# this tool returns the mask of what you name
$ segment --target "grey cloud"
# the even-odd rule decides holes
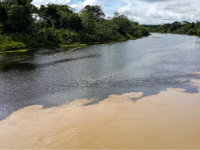
[[[134,7],[134,5],[132,5],[128,7],[124,7],[119,9],[122,14],[126,15],[131,19],[135,21],[139,22],[143,24],[157,24],[170,23],[176,21],[195,21],[200,20],[200,1],[198,0],[189,0],[191,1],[185,0],[137,0],[137,7]],[[144,5],[145,4],[141,2],[144,1],[149,2]],[[128,1],[130,2],[134,0],[127,0]]]

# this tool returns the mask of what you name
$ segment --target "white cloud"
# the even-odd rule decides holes
[[[195,21],[200,19],[200,1],[198,0],[179,0],[175,1],[169,0],[162,0],[164,1],[158,0],[135,0],[136,6],[133,5],[133,0],[128,0],[129,4],[128,5],[121,8],[119,8],[119,12],[123,14],[128,16],[129,18],[144,24],[156,24],[172,22],[177,21],[185,21],[183,20],[190,21]]]
[[[99,2],[96,0],[86,0],[83,2],[84,6],[89,5],[95,5]]]
[[[66,4],[70,3],[70,0],[33,0],[33,2],[32,3],[38,7],[38,6],[42,5],[46,5],[50,3],[53,4],[51,3],[56,4]]]
[[[98,5],[102,6],[102,3],[98,0],[85,0],[83,1],[79,1],[75,3],[70,4],[71,7],[78,11],[85,7],[87,5]]]
[[[112,16],[114,12],[114,11],[118,10],[120,13],[125,15],[129,18],[140,23],[145,24],[159,24],[171,22],[176,21],[193,21],[200,20],[200,0],[70,0],[33,0],[33,3],[38,6],[38,5],[51,3],[62,4],[67,4],[73,8],[77,11],[81,10],[84,6],[89,5],[100,5],[107,16]]]

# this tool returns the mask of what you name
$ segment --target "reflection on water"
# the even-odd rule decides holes
[[[18,62],[9,63],[2,65],[1,71],[2,69],[2,71],[17,70],[31,70],[41,67],[45,67],[58,64],[60,63],[64,63],[69,61],[73,61],[81,59],[92,58],[100,56],[98,55],[90,55],[88,56],[78,57],[74,58],[70,58],[59,60],[54,61],[46,63],[40,64],[36,64],[27,62],[23,62],[17,61]]]
[[[7,59],[0,58],[1,60],[0,75],[0,119],[4,118],[14,111],[26,106],[38,104],[47,107],[61,105],[72,100],[81,98],[92,99],[94,104],[111,94],[119,94],[131,92],[143,92],[143,95],[146,96],[159,93],[159,91],[164,90],[167,88],[183,88],[190,93],[194,93],[199,90],[194,86],[189,84],[190,79],[199,79],[199,76],[193,73],[200,71],[200,49],[199,44],[195,44],[200,41],[198,37],[170,34],[153,34],[153,35],[145,38],[116,43],[109,45],[97,45],[85,47],[73,52],[63,53],[65,52],[53,52],[48,50],[44,51],[39,51],[35,53],[35,57],[29,58],[18,56],[9,57],[10,60],[22,57],[23,61],[16,63],[5,63]]]

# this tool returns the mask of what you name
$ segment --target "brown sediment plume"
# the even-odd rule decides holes
[[[181,148],[200,148],[200,93],[184,93],[184,89],[168,89],[156,95],[142,97],[142,93],[131,93],[120,95],[112,95],[97,104],[85,106],[83,105],[92,102],[89,100],[76,100],[68,104],[61,106],[45,109],[40,106],[30,106],[15,112],[6,119],[0,122],[0,149],[137,149],[141,148],[145,149],[149,148],[153,149],[158,148],[160,149],[165,148],[170,149]],[[192,82],[199,88],[200,82],[193,80]],[[139,98],[137,102],[132,101],[132,98]]]

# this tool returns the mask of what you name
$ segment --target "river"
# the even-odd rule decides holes
[[[81,99],[81,98],[93,100],[92,103],[96,103],[105,98],[111,94],[121,94],[131,92],[143,92],[143,97],[150,95],[156,94],[168,88],[184,88],[189,93],[194,93],[199,90],[193,85],[189,84],[190,80],[200,78],[194,72],[200,72],[200,38],[193,36],[170,34],[163,34],[153,33],[152,35],[144,38],[122,42],[118,42],[111,44],[95,45],[89,46],[70,52],[52,52],[52,50],[41,50],[36,52],[34,57],[25,60],[21,62],[15,63],[5,68],[0,70],[0,120],[5,118],[15,111],[26,106],[35,105],[42,105],[46,108],[64,104],[75,99]],[[137,98],[132,100],[138,100]]]

